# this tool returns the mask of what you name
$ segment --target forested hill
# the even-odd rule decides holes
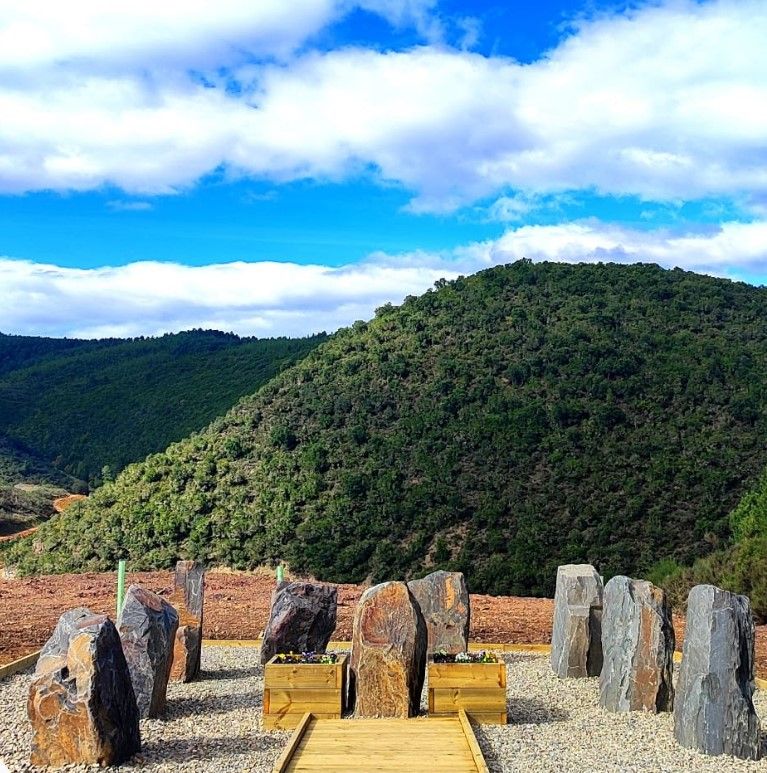
[[[85,481],[98,482],[106,465],[112,473],[207,425],[211,420],[227,411],[242,395],[252,393],[283,368],[290,365],[325,339],[324,335],[301,339],[254,339],[213,331],[197,330],[155,338],[115,339],[91,341],[0,335],[0,433],[11,443],[20,444],[64,472]],[[3,450],[0,446],[0,467]]]
[[[278,558],[328,581],[404,577],[438,566],[464,570],[474,591],[551,595],[558,563],[592,561],[604,573],[638,574],[665,555],[686,563],[729,539],[728,514],[767,463],[767,289],[651,266],[534,264],[524,261],[439,285],[434,291],[379,310],[374,320],[343,330],[202,432],[126,469],[114,484],[103,486],[89,501],[47,524],[37,535],[45,551],[25,539],[5,554],[25,572],[112,568],[117,557],[128,557],[134,567],[168,566],[180,555],[243,568]]]

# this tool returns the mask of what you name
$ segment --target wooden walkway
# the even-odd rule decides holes
[[[460,711],[458,718],[390,719],[359,719],[317,720],[310,714],[305,715],[294,732],[287,747],[274,767],[274,773],[404,773],[411,770],[420,773],[488,773],[488,769],[465,712]]]

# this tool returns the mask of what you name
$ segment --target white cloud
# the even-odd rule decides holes
[[[337,328],[372,316],[375,308],[387,302],[399,303],[408,294],[420,294],[441,277],[450,278],[523,258],[573,262],[656,262],[668,268],[675,266],[719,275],[767,277],[767,222],[732,223],[698,232],[645,231],[592,221],[550,226],[524,226],[510,230],[498,240],[471,244],[442,254],[419,251],[401,255],[373,254],[360,263],[343,267],[268,262],[252,263],[242,262],[194,267],[169,263],[143,262],[115,268],[71,269],[0,257],[0,285],[4,301],[0,309],[0,332],[86,337],[149,335],[198,327],[207,327],[263,336],[304,334]]]
[[[412,209],[444,211],[511,188],[536,194],[585,189],[665,201],[723,195],[764,200],[767,189],[767,5],[761,0],[676,1],[586,22],[546,57],[525,67],[507,59],[429,46],[398,53],[351,49],[293,57],[280,64],[236,64],[241,51],[291,50],[313,30],[357,4],[383,14],[394,23],[436,24],[431,0],[300,1],[305,15],[289,3],[193,2],[174,15],[165,3],[117,4],[118,17],[110,20],[103,3],[80,1],[72,18],[88,21],[68,33],[70,4],[0,2],[4,29],[0,39],[0,193],[48,189],[92,189],[110,183],[132,193],[166,193],[188,186],[215,169],[277,182],[305,177],[339,179],[371,168],[415,192]],[[190,68],[204,72],[207,84],[189,74]],[[22,70],[34,58],[35,70]],[[41,8],[55,8],[47,18]]]
[[[111,68],[136,66],[142,69],[177,67],[216,68],[250,57],[287,56],[323,27],[356,8],[363,8],[384,17],[394,24],[427,28],[434,0],[261,0],[220,0],[214,3],[204,0],[70,0],[64,3],[45,0],[0,0],[0,69],[35,68],[54,66],[98,71]]]

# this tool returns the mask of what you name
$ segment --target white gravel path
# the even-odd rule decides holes
[[[617,715],[604,712],[598,706],[598,679],[559,680],[551,673],[546,656],[509,653],[505,657],[508,672],[509,726],[475,726],[475,731],[491,771],[565,771],[576,773],[699,771],[767,773],[767,758],[755,764],[726,757],[711,758],[682,748],[674,742],[672,716],[635,713]],[[261,732],[263,673],[257,648],[215,647],[203,648],[203,679],[189,684],[170,684],[167,717],[140,722],[144,751],[120,770],[219,772],[269,772],[288,739],[288,732]],[[31,735],[25,709],[30,677],[29,673],[0,681],[0,760],[14,773],[34,770],[27,763]],[[755,703],[767,732],[767,692],[757,691]],[[69,766],[68,771],[96,771],[97,767]]]

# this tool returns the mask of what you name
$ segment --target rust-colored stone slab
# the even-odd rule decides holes
[[[116,765],[140,751],[139,715],[127,665],[115,626],[105,615],[94,615],[82,607],[64,614],[41,654],[31,683],[27,708],[33,731],[30,761],[32,765],[56,767],[79,763],[83,764]]]
[[[464,652],[468,649],[470,619],[470,602],[468,590],[463,573],[448,572],[440,570],[432,573],[421,579],[409,582],[408,587],[418,603],[427,626],[427,653],[442,651],[452,654]]]
[[[127,661],[140,715],[144,717],[158,717],[165,708],[167,687],[172,663],[174,643],[178,624],[178,614],[171,604],[158,595],[137,585],[130,585],[117,624],[125,657]]]
[[[174,590],[169,600],[177,610],[179,617],[179,624],[175,639],[170,679],[177,681],[190,682],[199,675],[200,667],[204,601],[205,573],[204,567],[200,562],[184,560],[177,562],[174,578]]]
[[[427,637],[425,623],[418,604],[404,582],[388,582],[370,588],[362,596],[354,615],[351,662],[352,687],[350,699],[355,699],[355,714],[365,717],[396,717],[405,718],[418,714],[425,672]]]
[[[664,590],[646,581],[634,580],[624,576],[615,576],[605,585],[602,624],[602,645],[604,660],[600,678],[600,702],[603,708],[615,712],[638,710],[655,712],[672,710],[674,694],[672,679],[675,642],[671,609]]]

